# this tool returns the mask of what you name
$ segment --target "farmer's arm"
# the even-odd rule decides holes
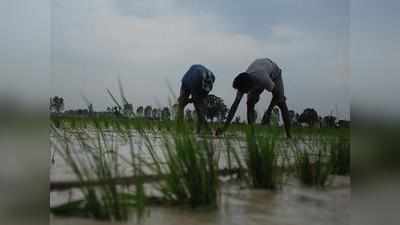
[[[238,91],[237,91],[235,100],[230,108],[227,118],[223,127],[221,131],[220,129],[220,132],[223,132],[227,129],[231,122],[237,110],[239,104],[244,94]]]

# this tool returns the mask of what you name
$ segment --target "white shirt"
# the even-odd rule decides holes
[[[257,87],[265,89],[271,92],[276,84],[273,82],[274,78],[274,74],[272,73],[276,67],[278,67],[275,63],[268,58],[259,58],[261,59],[257,59],[252,63],[250,65],[246,71],[248,73],[255,77]]]

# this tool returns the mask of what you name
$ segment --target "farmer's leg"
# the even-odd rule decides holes
[[[252,91],[248,93],[247,102],[247,118],[248,124],[252,124],[254,123],[256,119],[256,115],[255,106],[257,102],[258,102],[260,98],[260,94],[261,94],[263,90],[255,90],[257,91]]]
[[[270,123],[271,116],[273,108],[277,105],[276,97],[275,99],[273,96],[268,107],[263,116],[262,120],[262,124],[265,125],[269,125]]]
[[[284,90],[283,83],[281,76],[281,72],[279,69],[279,74],[278,78],[275,83],[276,83],[276,89],[273,93],[275,100],[276,98],[277,103],[276,103],[280,109],[284,124],[286,133],[289,138],[291,137],[290,130],[291,123],[290,125],[289,111],[286,102],[286,98],[284,94]]]
[[[289,138],[291,137],[290,130],[290,125],[291,127],[290,121],[288,108],[286,102],[287,101],[280,101],[278,104],[279,109],[280,107],[282,117],[283,119],[284,124],[286,133]]]
[[[178,108],[177,117],[177,121],[180,122],[183,120],[184,114],[184,109],[185,107],[189,102],[190,91],[189,90],[184,88],[185,87],[181,87],[179,99],[178,97]]]
[[[193,101],[197,116],[197,133],[200,133],[200,130],[202,126],[205,126],[207,129],[207,122],[205,117],[206,113],[207,105],[207,97],[201,97],[193,96]]]

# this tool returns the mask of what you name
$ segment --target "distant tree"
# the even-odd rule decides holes
[[[53,96],[55,97],[50,97],[50,105],[49,107],[51,112],[53,112],[60,113],[64,108],[64,100],[63,98],[58,96]]]
[[[320,115],[318,118],[318,123],[320,129],[322,127],[323,119]]]
[[[169,108],[168,107],[164,107],[161,113],[161,116],[162,120],[170,120],[171,118],[171,113]]]
[[[157,120],[160,120],[161,119],[162,111],[160,108],[157,108],[156,115]]]
[[[160,118],[160,110],[156,108],[153,108],[152,113],[152,119],[157,120],[161,119]]]
[[[218,121],[223,121],[228,110],[226,105],[224,103],[223,99],[217,96],[213,95],[208,95],[206,117],[212,121],[214,121],[214,117],[218,119]]]
[[[89,104],[88,107],[88,109],[89,115],[93,115],[94,111],[93,106],[93,104]]]
[[[171,110],[171,119],[176,119],[178,111],[179,104],[176,103],[172,105]]]
[[[302,123],[306,123],[307,124],[311,127],[313,127],[318,121],[319,123],[319,118],[318,114],[316,110],[312,108],[306,108],[303,112],[299,117],[298,122]]]
[[[336,117],[334,116],[328,115],[330,116],[325,116],[323,119],[323,124],[327,127],[332,128],[336,127]]]
[[[341,128],[350,128],[351,121],[347,120],[339,120],[338,122],[338,126]]]
[[[126,102],[123,106],[123,113],[124,115],[130,117],[131,115],[132,117],[134,113],[133,112],[133,105],[129,103]]]
[[[87,109],[78,109],[71,111],[71,113],[77,115],[82,116],[86,115],[86,117],[89,113],[89,110]]]
[[[146,106],[144,110],[144,114],[145,118],[151,118],[152,116],[152,108],[149,104],[148,106]]]
[[[115,116],[121,116],[122,115],[121,112],[121,108],[116,106],[114,107],[113,108],[113,112]]]
[[[139,117],[143,117],[144,111],[144,110],[143,106],[139,106],[136,111],[137,116]]]

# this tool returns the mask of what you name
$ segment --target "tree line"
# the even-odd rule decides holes
[[[93,109],[93,104],[89,103],[86,109],[64,110],[64,98],[59,96],[50,97],[50,102],[49,109],[52,115],[93,116],[111,116],[144,118],[151,120],[173,120],[176,115],[178,105],[176,104],[169,107],[154,107],[150,105],[144,106],[138,106],[134,112],[132,104],[125,101],[123,105],[108,106],[104,111],[95,112]],[[350,121],[344,120],[338,120],[334,115],[320,116],[316,110],[312,108],[306,108],[301,114],[297,113],[293,110],[289,110],[289,115],[292,126],[297,127],[350,127]],[[221,122],[225,119],[228,109],[222,98],[214,95],[209,95],[207,101],[206,117],[211,122]],[[272,126],[279,126],[280,120],[279,109],[277,108],[273,110],[271,121]],[[184,118],[190,122],[196,119],[196,112],[189,109],[186,109]],[[234,123],[243,123],[239,115],[234,119]]]

